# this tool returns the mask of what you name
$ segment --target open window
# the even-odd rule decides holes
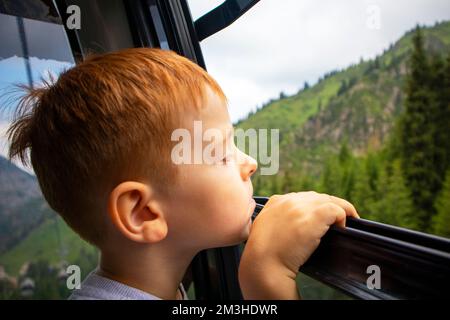
[[[346,230],[332,228],[324,238],[318,249],[300,271],[298,278],[301,292],[306,298],[333,299],[414,299],[443,297],[449,282],[450,240],[433,234],[436,228],[426,227],[414,220],[415,214],[407,199],[406,184],[401,175],[400,161],[394,157],[386,159],[385,151],[364,156],[354,156],[353,151],[362,152],[361,142],[369,131],[367,144],[373,143],[373,138],[387,136],[386,129],[379,135],[381,116],[373,115],[375,125],[367,123],[360,129],[356,123],[364,118],[353,113],[366,112],[367,118],[372,118],[370,107],[382,108],[386,97],[392,110],[384,111],[383,117],[398,117],[402,106],[402,84],[407,74],[409,50],[400,52],[400,46],[409,46],[411,31],[404,38],[384,48],[384,52],[373,58],[361,58],[359,62],[328,73],[312,86],[308,82],[300,83],[295,93],[281,92],[279,96],[268,101],[250,111],[247,117],[242,117],[234,124],[240,128],[281,128],[280,152],[290,154],[282,159],[287,164],[279,174],[268,178],[255,173],[254,186],[256,196],[310,190],[317,190],[346,198],[361,205],[364,220],[349,219]],[[195,26],[199,40],[207,40],[202,46],[206,64],[211,63],[214,72],[228,80],[225,69],[232,69],[233,74],[253,71],[263,77],[266,66],[270,71],[270,62],[257,59],[261,50],[267,50],[273,60],[286,59],[279,74],[292,76],[295,67],[292,63],[297,56],[310,55],[319,50],[302,43],[305,38],[296,33],[312,35],[312,30],[296,29],[294,19],[308,19],[307,14],[291,6],[282,8],[296,13],[286,20],[286,27],[279,27],[270,19],[278,8],[274,3],[266,4],[273,9],[270,15],[261,14],[262,10],[247,18],[253,22],[246,30],[242,23],[224,31],[227,35],[214,34],[235,17],[239,7],[235,1],[226,1],[209,12],[196,12]],[[376,28],[378,7],[361,5],[362,13],[367,13],[368,21],[357,21],[370,32]],[[238,259],[242,247],[222,249],[216,253],[217,261],[224,263],[224,271],[233,258]],[[233,77],[227,92],[239,91],[252,95],[252,83],[240,81],[239,77]],[[449,32],[448,23],[434,24],[423,32],[430,37],[425,43],[446,41],[445,37],[437,41],[434,35],[444,29]],[[234,296],[232,276],[223,271],[224,296],[235,298],[239,296],[237,291]],[[373,288],[370,284],[370,275],[382,270],[382,286]],[[232,46],[234,36],[244,33],[249,41],[236,48]],[[338,123],[327,132],[327,126],[334,117],[346,122],[340,127]],[[242,14],[259,1],[248,1],[240,7]],[[330,142],[314,145],[321,138],[320,134],[331,137]],[[259,40],[264,39],[258,49],[252,50],[251,45]],[[346,11],[331,14],[345,19]],[[309,21],[310,28],[319,27],[315,21]],[[241,70],[232,63],[251,67]],[[312,165],[313,162],[324,163],[322,168]],[[256,197],[262,205],[268,198]],[[308,163],[309,167],[300,167],[299,162]],[[301,46],[291,46],[292,42],[299,42]],[[227,51],[222,54],[217,52],[226,47]],[[320,10],[322,4],[317,4],[316,10]],[[251,147],[245,144],[247,154]],[[336,154],[327,158],[323,154]],[[266,5],[262,0],[257,6]],[[227,38],[220,42],[220,36]],[[271,21],[262,25],[262,21]],[[347,121],[353,116],[355,120]]]
[[[14,1],[0,0],[0,87],[17,81],[34,84],[44,71],[50,70],[56,74],[63,68],[69,67],[92,52],[107,52],[130,47],[156,47],[173,50],[206,68],[208,63],[208,56],[204,59],[200,42],[224,29],[257,4],[258,0],[227,0],[193,21],[187,0],[40,0]],[[332,228],[308,262],[300,271],[299,281],[301,289],[306,292],[310,289],[314,294],[303,293],[305,298],[358,299],[396,299],[449,297],[448,288],[450,280],[450,240],[439,237],[368,220],[350,220],[346,230]],[[237,272],[243,245],[203,251],[196,256],[186,276],[185,283],[191,298],[201,299],[242,299],[238,281]],[[308,92],[311,103],[304,106],[306,114],[323,110],[331,95],[340,97],[355,91],[356,85],[354,78],[344,78],[333,71],[321,80],[332,80],[331,92],[325,91],[321,101],[314,98],[315,90]],[[402,73],[401,55],[387,55],[385,60],[363,61],[364,77],[372,79],[379,77],[384,63],[392,64],[394,77]],[[370,289],[367,284],[368,268],[375,265],[383,270],[383,286],[379,289]],[[69,16],[67,9],[71,5],[77,5],[81,10],[83,25],[81,29],[68,28],[66,22]],[[275,190],[277,179],[269,187],[258,177],[259,190],[265,190],[255,199],[262,207],[270,195],[280,190]],[[298,185],[292,182],[283,192],[300,190],[309,186],[306,180]],[[349,152],[344,145],[339,155],[343,159],[334,159],[327,170],[332,171],[336,161],[345,160]],[[281,109],[284,99],[289,102],[289,97],[280,95],[280,101],[271,101]],[[333,103],[337,110],[344,105],[337,98]],[[305,143],[301,134],[293,134],[292,138]],[[293,124],[292,119],[286,119],[283,124],[287,127]],[[310,86],[305,84],[298,94],[308,91]],[[310,128],[318,125],[314,122],[310,122]],[[295,162],[295,157],[287,160]],[[373,169],[369,166],[363,170]]]

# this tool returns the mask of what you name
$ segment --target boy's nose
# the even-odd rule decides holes
[[[258,165],[257,166],[257,161],[253,158],[247,155],[245,155],[245,157],[242,173],[242,178],[245,180],[250,178],[254,173],[257,169]]]

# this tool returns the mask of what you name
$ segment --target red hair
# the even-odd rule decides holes
[[[170,161],[171,141],[171,131],[181,126],[182,114],[190,108],[194,110],[202,106],[205,93],[205,86],[209,86],[214,92],[224,99],[224,95],[218,84],[199,66],[174,52],[147,48],[135,48],[99,55],[92,55],[76,66],[62,73],[57,81],[46,81],[42,87],[33,89],[25,87],[27,94],[21,99],[13,122],[7,133],[10,143],[10,158],[18,157],[27,165],[27,149],[30,153],[31,163],[45,198],[51,207],[82,237],[97,246],[106,232],[105,221],[108,195],[117,184],[129,180],[146,182],[150,181],[163,188],[176,178],[176,170]]]

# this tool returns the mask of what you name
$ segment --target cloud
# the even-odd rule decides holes
[[[6,135],[6,132],[10,124],[9,122],[4,121],[0,121],[0,156],[2,156],[6,158],[8,158],[8,154],[9,146]],[[34,170],[30,167],[25,167],[19,160],[15,159],[11,161],[13,162],[12,163],[24,171],[33,175],[34,175]]]
[[[9,146],[7,141],[6,132],[11,123],[13,111],[17,105],[20,92],[13,91],[13,84],[27,84],[28,81],[25,70],[24,58],[13,56],[0,61],[0,103],[1,107],[0,118],[0,155],[7,158]],[[65,69],[71,67],[71,63],[42,59],[31,57],[30,62],[33,75],[34,85],[39,86],[41,82],[41,78],[48,78],[48,73],[58,74]],[[13,159],[13,163],[23,170],[34,175],[32,168],[24,167],[21,162]]]
[[[292,94],[302,87],[305,81],[313,83],[325,73],[335,69],[343,68],[359,61],[361,57],[365,59],[373,58],[418,23],[430,25],[437,21],[450,20],[450,2],[446,0],[399,0],[395,1],[381,0],[372,1],[352,0],[341,1],[327,0],[316,1],[312,0],[299,1],[295,0],[262,0],[249,11],[229,27],[203,41],[201,45],[208,71],[222,86],[229,99],[229,108],[232,121],[236,121],[253,109],[270,98],[277,97],[281,91]],[[224,1],[210,0],[189,0],[191,11],[194,20]]]

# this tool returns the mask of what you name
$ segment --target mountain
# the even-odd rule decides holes
[[[40,260],[52,264],[56,264],[61,261],[68,261],[72,263],[92,265],[85,260],[91,261],[96,254],[94,248],[85,242],[67,226],[65,222],[51,210],[41,194],[36,177],[18,168],[8,160],[0,156],[0,264],[9,274],[16,275],[23,264],[27,262]]]
[[[378,150],[386,141],[402,109],[404,80],[407,72],[408,61],[412,48],[412,38],[413,32],[409,31],[399,40],[374,59],[369,61],[362,61],[343,70],[330,72],[320,79],[316,85],[300,91],[295,95],[271,101],[235,125],[239,128],[264,128],[280,130],[280,167],[281,173],[291,167],[297,172],[306,172],[313,175],[319,175],[325,160],[331,154],[336,154],[342,144],[346,143],[354,154],[364,154],[369,150]],[[423,29],[426,51],[447,55],[450,51],[450,22],[442,22]]]
[[[36,178],[17,167],[5,158],[0,156],[0,249],[0,253],[9,248],[29,234],[29,232],[38,226],[49,214],[49,209],[43,200]]]
[[[91,270],[96,265],[97,259],[97,254],[96,249],[84,241],[74,232],[69,227],[60,217],[53,215],[53,217],[45,219],[42,223],[33,230],[22,240],[9,250],[0,255],[0,265],[3,266],[7,273],[14,276],[18,274],[20,269],[25,263],[30,262],[44,261],[50,265],[54,266],[64,262],[86,267],[81,270]]]

